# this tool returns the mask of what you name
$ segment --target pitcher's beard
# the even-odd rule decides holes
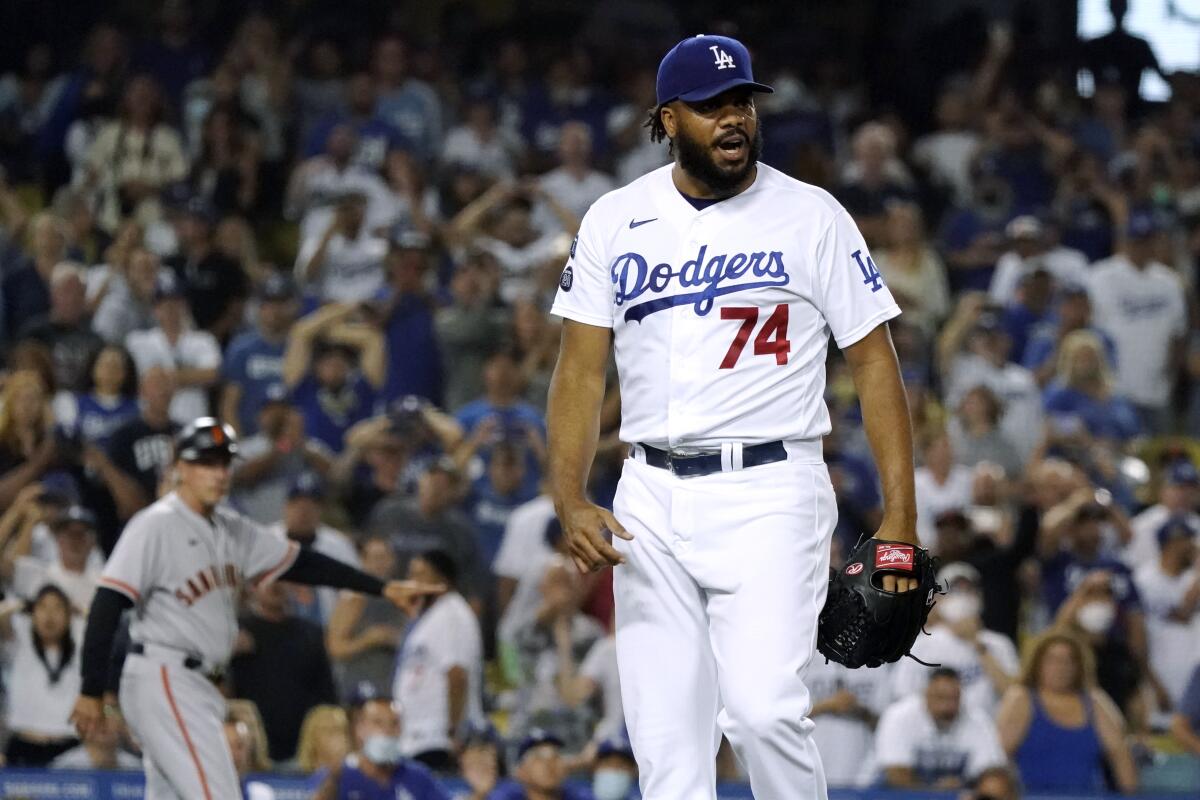
[[[715,161],[711,144],[703,143],[688,137],[680,131],[674,140],[680,166],[685,172],[705,185],[718,197],[724,197],[733,193],[745,180],[755,166],[761,154],[763,142],[761,125],[749,142],[748,156],[744,164],[735,168],[723,168]]]

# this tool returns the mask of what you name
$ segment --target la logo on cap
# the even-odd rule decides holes
[[[718,45],[712,45],[709,49],[713,52],[717,69],[735,68],[735,64],[732,57]]]

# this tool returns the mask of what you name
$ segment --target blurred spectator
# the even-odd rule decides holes
[[[1143,426],[1136,410],[1126,399],[1115,392],[1114,382],[1107,365],[1101,339],[1090,330],[1076,330],[1066,335],[1060,342],[1055,377],[1044,393],[1044,404],[1052,426],[1074,425],[1083,427],[1089,435],[1097,439],[1120,444],[1137,435]]]
[[[610,109],[607,119],[607,132],[609,138],[619,150],[614,167],[617,186],[624,186],[655,169],[672,162],[667,149],[662,142],[653,142],[646,135],[644,126],[646,110],[656,105],[656,74],[653,69],[645,68],[639,70],[623,83],[626,93],[625,102]]]
[[[616,735],[600,742],[597,748],[595,761],[592,771],[592,793],[595,800],[633,800],[638,782],[638,767],[629,740],[622,735]]]
[[[221,361],[220,345],[210,332],[194,329],[188,308],[184,284],[170,272],[163,272],[159,276],[155,291],[154,315],[157,323],[156,327],[145,331],[134,331],[128,335],[125,344],[135,362],[139,374],[145,374],[150,368],[159,367],[172,372],[175,390],[170,405],[170,417],[181,426],[209,413],[208,389],[216,382]]]
[[[833,192],[855,221],[869,245],[886,242],[887,214],[888,201],[907,200],[912,196],[913,184],[911,175],[897,155],[897,143],[894,131],[884,123],[873,121],[864,124],[855,131],[851,142],[852,156],[842,171],[840,184]]]
[[[248,436],[259,431],[259,411],[266,401],[267,395],[282,379],[284,354],[289,330],[295,321],[298,311],[295,287],[288,277],[276,274],[269,277],[257,291],[258,301],[255,329],[240,334],[229,343],[222,365],[223,384],[220,405],[222,419],[233,425],[240,435]]]
[[[388,249],[388,241],[377,236],[367,224],[367,197],[359,191],[347,190],[337,198],[333,215],[325,229],[317,236],[306,236],[302,242],[295,266],[296,281],[322,303],[360,303],[373,299],[384,287],[385,278],[383,266]]]
[[[938,94],[934,111],[936,129],[916,140],[913,146],[912,155],[914,163],[926,171],[934,184],[948,190],[956,205],[966,205],[972,200],[972,187],[970,165],[980,145],[980,135],[972,128],[977,111],[969,86],[964,80],[950,78],[943,85]]]
[[[1144,72],[1154,72],[1165,80],[1167,77],[1161,68],[1150,44],[1147,40],[1129,32],[1125,27],[1125,19],[1129,10],[1129,0],[1110,0],[1109,7],[1113,22],[1113,29],[1102,36],[1083,42],[1080,49],[1080,63],[1090,71],[1097,84],[1102,75],[1111,72],[1115,73],[1125,95],[1133,101],[1140,97],[1139,92]]]
[[[1011,441],[998,427],[1003,414],[1001,402],[986,385],[978,385],[968,390],[961,398],[956,416],[949,422],[948,433],[956,462],[971,468],[984,461],[999,465],[1007,474],[1018,475],[1025,462]]]
[[[1174,388],[1182,338],[1187,330],[1187,310],[1179,275],[1154,257],[1163,234],[1159,222],[1150,211],[1133,211],[1126,226],[1122,252],[1092,266],[1089,285],[1096,326],[1113,339],[1117,349],[1115,390],[1135,404],[1144,429],[1154,434],[1167,432],[1171,422],[1170,395]]]
[[[441,359],[444,366],[444,407],[454,413],[483,392],[483,364],[504,335],[507,322],[506,310],[497,303],[494,259],[488,254],[479,253],[469,256],[454,267],[449,286],[450,301],[435,311],[435,328]]]
[[[7,546],[0,560],[0,567],[14,596],[26,601],[32,601],[46,585],[54,585],[69,599],[72,614],[87,615],[97,587],[104,559],[93,559],[93,552],[96,545],[96,517],[90,511],[77,505],[72,505],[61,511],[47,509],[44,489],[40,494],[23,491],[13,506],[18,517],[24,507],[24,523],[14,530],[10,530],[8,511],[0,521],[0,528],[16,537],[7,539]],[[40,515],[48,525],[53,536],[55,556],[53,561],[42,560],[33,550],[34,527]]]
[[[128,267],[124,275],[113,275],[92,319],[92,329],[109,343],[123,344],[130,333],[149,329],[155,326],[153,311],[154,297],[160,266],[158,256],[146,249],[137,247],[128,256]]]
[[[572,649],[566,648],[559,649],[559,666],[558,683],[560,697],[568,707],[575,708],[587,703],[599,710],[599,718],[594,726],[593,741],[604,740],[625,735],[626,727],[619,678],[614,627],[610,618],[608,633],[592,645],[577,667]]]
[[[990,284],[996,263],[1004,251],[1006,241],[1003,230],[1012,213],[1012,191],[1008,184],[996,174],[991,161],[978,157],[971,159],[970,175],[973,192],[970,200],[948,213],[943,223],[941,235],[946,262],[950,270],[948,277],[952,291],[985,291]]]
[[[462,124],[451,129],[445,137],[441,153],[441,161],[444,166],[467,166],[495,179],[511,179],[515,176],[524,145],[519,136],[510,128],[500,127],[497,117],[498,111],[495,100],[482,93],[476,93],[466,97]]]
[[[942,371],[947,402],[955,406],[971,388],[982,385],[990,389],[1002,403],[1004,410],[999,428],[1016,447],[1023,458],[1028,457],[1040,439],[1042,420],[1042,403],[1037,384],[1029,371],[1010,361],[1011,340],[998,314],[986,308],[982,294],[968,294],[961,299],[952,317],[943,328],[937,343],[938,361]]]
[[[69,432],[82,443],[86,443],[104,449],[117,429],[138,416],[137,398],[137,374],[130,354],[119,344],[107,344],[94,351],[82,371],[82,384],[79,391],[61,397],[63,402],[56,402],[55,416],[60,428]]]
[[[281,383],[267,389],[259,411],[259,433],[239,441],[239,460],[234,464],[230,502],[243,513],[262,524],[274,523],[285,511],[285,500],[301,485],[297,482],[311,470],[314,477],[319,478],[329,472],[332,456],[323,443],[306,435],[303,414],[291,404],[286,390]]]
[[[532,498],[532,494],[526,489],[525,474],[525,454],[519,447],[507,442],[502,442],[494,448],[485,475],[475,482],[467,502],[474,522],[481,556],[485,564],[491,565],[499,552],[507,523],[514,510]]]
[[[580,662],[604,635],[604,630],[595,619],[581,612],[584,588],[577,571],[566,558],[559,556],[548,560],[539,580],[540,603],[529,620],[515,630],[513,635],[521,669],[521,718],[513,722],[517,730],[551,725],[575,751],[590,739],[592,710],[585,706],[573,705],[559,693],[562,682],[574,673],[573,665]]]
[[[499,288],[501,299],[508,303],[533,296],[537,284],[538,270],[548,261],[557,260],[556,269],[563,261],[559,259],[562,236],[575,236],[580,220],[566,209],[537,182],[527,180],[519,183],[501,181],[495,184],[451,219],[446,232],[452,245],[463,247],[472,246],[490,254],[500,267],[502,278]],[[537,202],[542,202],[556,220],[561,231],[551,231],[537,228],[534,212]]]
[[[925,662],[953,669],[959,676],[962,702],[992,718],[1000,698],[1016,678],[1019,668],[1019,659],[1013,642],[1004,635],[984,628],[982,620],[983,601],[981,575],[970,564],[950,563],[938,572],[938,583],[948,594],[937,602],[933,624],[929,625],[929,636],[920,636],[913,648],[913,655]],[[927,667],[911,659],[895,664],[892,673],[893,697],[913,696],[923,690],[931,674]]]
[[[407,143],[405,139],[393,124],[376,113],[378,94],[374,78],[369,71],[359,70],[350,75],[338,99],[344,101],[345,108],[332,112],[317,122],[305,141],[303,157],[314,157],[321,153],[333,128],[338,125],[345,125],[354,132],[357,146],[352,163],[378,174],[382,170],[386,156],[391,150],[404,147]]]
[[[553,551],[552,547],[547,541],[548,532],[555,531],[555,537],[561,531],[551,497],[545,490],[533,499],[515,508],[508,517],[500,547],[491,565],[491,569],[497,579],[497,607],[502,618],[509,616],[509,605],[515,600],[518,587],[527,575],[538,571]],[[526,615],[523,611],[513,615],[519,617]],[[537,602],[535,595],[531,601]]]
[[[48,120],[66,84],[65,76],[54,74],[54,52],[47,42],[32,41],[26,47],[19,67],[0,77],[0,161],[6,171],[20,181],[34,177],[37,162],[35,148],[38,133]]]
[[[180,136],[164,121],[165,111],[159,86],[150,76],[142,75],[130,79],[123,95],[118,119],[101,126],[87,151],[85,186],[96,195],[97,222],[102,229],[114,233],[123,217],[132,215],[142,226],[155,222],[160,217],[159,192],[168,185],[183,179],[187,171],[187,162]]]
[[[380,696],[365,701],[353,714],[353,730],[357,748],[353,755],[323,778],[313,800],[386,800],[393,797],[409,797],[413,800],[449,800],[449,796],[437,783],[427,768],[418,762],[406,759],[401,754],[400,738],[402,726],[398,707],[388,698]]]
[[[8,374],[0,391],[0,507],[9,507],[22,489],[56,467],[60,458],[59,447],[54,428],[54,418],[45,383],[33,370],[18,369]]]
[[[325,120],[332,118],[343,110],[347,83],[344,76],[345,57],[337,38],[318,33],[303,43],[305,50],[298,65],[297,73],[292,78],[292,91],[298,143],[308,143],[310,156],[319,152],[324,145],[325,138],[314,133]],[[371,111],[373,112],[374,100],[372,87]]]
[[[410,231],[416,231],[428,237],[434,237],[441,222],[441,211],[439,197],[435,187],[428,185],[427,175],[413,155],[405,150],[396,149],[388,152],[384,162],[384,175],[386,182],[386,190],[381,201],[382,210],[379,214],[377,231],[396,239]]]
[[[458,755],[459,771],[463,780],[467,785],[467,791],[455,795],[453,800],[484,800],[505,773],[501,739],[494,725],[485,719],[479,720],[467,720],[454,734],[459,748]]]
[[[1145,607],[1148,648],[1151,668],[1162,683],[1173,707],[1180,703],[1190,675],[1200,663],[1200,649],[1196,649],[1200,636],[1200,573],[1197,569],[1197,537],[1200,533],[1186,518],[1176,517],[1168,520],[1157,533],[1160,555],[1158,559],[1141,564],[1134,573],[1134,581]]]
[[[1125,739],[1124,722],[1118,709],[1101,689],[1096,687],[1093,660],[1088,648],[1072,636],[1061,632],[1050,632],[1034,643],[1019,684],[1009,689],[997,714],[997,725],[1005,751],[1016,763],[1026,788],[1033,792],[1092,792],[1104,790],[1106,765],[1118,790],[1127,794],[1137,790],[1137,770]]]
[[[393,493],[411,494],[422,466],[413,455],[420,445],[412,442],[412,433],[423,439],[424,423],[389,415],[374,417],[356,424],[346,433],[344,450],[335,462],[332,472],[333,480],[340,488],[343,503],[353,527],[362,528],[379,501]]]
[[[2,286],[4,309],[3,319],[6,326],[7,340],[14,341],[21,330],[32,320],[51,311],[50,283],[53,271],[66,255],[67,231],[63,221],[51,213],[43,212],[36,215],[29,221],[27,249],[22,253],[18,264],[5,271]]]
[[[445,585],[448,590],[435,598],[424,598],[411,609],[413,617],[397,655],[392,697],[405,709],[405,721],[401,738],[401,752],[438,772],[449,773],[456,767],[449,735],[465,720],[482,718],[483,664],[482,637],[476,615],[457,589],[457,569],[451,557],[443,551],[431,550],[412,558],[408,563],[407,577],[411,580]]]
[[[337,768],[351,751],[349,722],[345,709],[335,705],[318,705],[309,710],[301,725],[295,765],[299,771],[309,774],[321,769],[330,770]]]
[[[171,105],[178,109],[186,84],[208,73],[212,56],[207,45],[193,36],[198,29],[188,0],[166,0],[158,11],[156,35],[135,45],[132,61],[135,69],[147,71],[161,85]]]
[[[1182,699],[1172,719],[1170,731],[1178,742],[1195,757],[1200,757],[1200,667],[1197,667],[1190,677]]]
[[[326,645],[344,696],[366,685],[377,695],[385,694],[391,685],[398,646],[403,634],[394,605],[385,598],[345,592],[340,594],[327,626]],[[387,536],[368,536],[360,541],[359,548],[362,570],[384,582],[397,576],[395,552]]]
[[[466,437],[455,456],[463,464],[478,453],[485,466],[489,463],[492,451],[502,440],[523,445],[526,453],[526,470],[522,491],[532,495],[540,479],[545,451],[546,434],[542,416],[536,408],[520,399],[523,386],[515,352],[511,348],[501,347],[491,353],[483,365],[484,395],[459,409],[456,415]]]
[[[895,201],[887,204],[885,212],[884,238],[874,252],[874,259],[888,286],[911,324],[917,325],[926,336],[932,336],[939,323],[950,313],[950,300],[945,266],[937,252],[927,240],[920,207],[913,202]]]
[[[140,373],[139,388],[140,416],[117,429],[110,439],[107,455],[120,474],[112,483],[117,490],[112,492],[119,519],[126,520],[139,510],[157,499],[160,487],[174,460],[173,437],[180,426],[172,420],[169,411],[176,386],[174,372],[162,367],[152,367]]]
[[[270,532],[356,568],[360,566],[358,555],[350,539],[343,533],[320,522],[326,498],[324,482],[318,473],[303,470],[290,480],[282,510],[282,520],[267,526]],[[327,586],[315,587],[287,582],[291,614],[322,627],[327,626],[338,597],[338,590]]]
[[[390,537],[404,570],[412,557],[433,550],[442,550],[450,556],[458,572],[457,588],[476,610],[481,609],[488,582],[487,568],[481,559],[470,520],[457,505],[463,490],[463,477],[451,460],[443,458],[431,464],[419,478],[415,498],[396,492],[380,501],[370,515],[364,530],[373,535]]]
[[[381,323],[390,358],[387,377],[382,393],[385,401],[392,401],[408,395],[418,396],[436,404],[442,401],[442,363],[434,328],[434,302],[425,290],[425,277],[430,265],[431,243],[428,236],[415,229],[401,234],[391,245],[385,259],[387,283],[376,295],[374,313]]]
[[[1122,554],[1122,560],[1132,568],[1158,561],[1160,552],[1157,536],[1163,525],[1174,518],[1183,518],[1193,529],[1200,529],[1200,473],[1189,459],[1177,459],[1169,462],[1162,471],[1158,491],[1158,502],[1143,510],[1130,521],[1132,535]]]
[[[988,293],[990,302],[1000,307],[1009,306],[1017,300],[1018,289],[1023,281],[1039,271],[1044,271],[1052,278],[1054,288],[1086,284],[1089,269],[1087,257],[1078,250],[1053,244],[1050,233],[1041,219],[1033,214],[1015,217],[1006,227],[1005,232],[1012,249],[1002,255],[997,262]]]
[[[247,213],[254,210],[259,201],[260,166],[261,148],[256,132],[239,113],[238,108],[223,104],[216,104],[209,111],[203,122],[198,151],[189,176],[188,183],[195,195],[218,213]]]
[[[441,102],[431,86],[412,75],[409,43],[394,35],[388,35],[376,42],[372,56],[371,66],[378,93],[377,114],[400,132],[419,157],[429,159],[438,152],[438,143],[442,134],[442,113]]]
[[[936,551],[938,547],[936,521],[940,514],[951,509],[962,509],[971,504],[972,473],[970,468],[956,462],[950,436],[944,432],[938,432],[924,446],[925,464],[917,469],[914,477],[918,519],[918,531],[922,545]]]
[[[242,322],[246,300],[250,293],[250,284],[242,265],[236,260],[217,250],[214,245],[214,231],[217,221],[217,212],[206,199],[194,196],[176,216],[175,226],[178,243],[178,254],[165,260],[165,265],[171,268],[183,285],[193,321],[198,328],[210,332],[223,346]]]
[[[276,581],[256,588],[249,604],[249,614],[241,616],[234,657],[229,668],[234,695],[253,701],[263,716],[271,760],[285,761],[295,754],[300,725],[309,709],[320,704],[337,702],[329,660],[324,648],[322,631],[318,625],[290,614],[286,587]]]
[[[88,319],[83,270],[77,263],[64,261],[54,266],[50,278],[50,309],[45,315],[28,319],[18,334],[19,338],[37,341],[48,347],[53,359],[56,383],[59,388],[70,391],[81,391],[86,380],[86,366],[103,344],[103,340],[92,331]]]
[[[562,752],[564,742],[552,733],[539,727],[528,732],[517,746],[513,778],[504,780],[487,796],[487,800],[533,800],[540,797],[556,797],[562,800],[587,800],[590,796],[586,791],[565,783],[568,771]]]
[[[52,769],[77,770],[117,770],[138,771],[142,770],[142,759],[122,749],[120,745],[120,723],[114,717],[106,716],[101,723],[93,728],[80,744],[53,759],[48,766]]]
[[[963,787],[985,769],[1003,764],[1005,759],[993,722],[986,714],[961,702],[961,687],[958,675],[952,668],[938,668],[931,674],[925,691],[900,700],[886,709],[880,719],[876,734],[875,755],[886,785],[890,787],[947,790]]]
[[[246,759],[252,771],[269,772],[274,766],[269,756],[267,737],[262,717],[257,706],[253,701],[242,698],[227,699],[227,720],[232,720],[243,724],[242,738],[246,741]]]
[[[521,135],[529,145],[534,168],[544,168],[560,141],[562,127],[570,121],[583,121],[589,126],[597,153],[607,152],[604,122],[608,112],[609,100],[602,88],[591,81],[591,57],[586,50],[578,48],[571,51],[562,51],[554,56],[537,80],[531,84],[520,112]]]
[[[819,751],[828,784],[833,787],[867,786],[875,774],[874,737],[875,727],[890,698],[890,681],[891,665],[884,665],[867,675],[818,656],[813,656],[803,681],[811,694],[813,705],[809,715],[816,725],[811,736]]]
[[[355,424],[369,417],[376,401],[377,392],[383,387],[386,373],[386,349],[384,340],[378,330],[368,325],[348,321],[357,309],[352,305],[329,304],[294,324],[289,332],[283,367],[283,381],[292,392],[293,401],[303,412],[306,432],[323,443],[334,453],[341,452],[346,432]]]
[[[520,369],[525,387],[524,398],[544,413],[552,375],[557,358],[561,329],[536,302],[526,300],[515,303],[512,322],[513,343],[520,356]]]
[[[6,767],[45,767],[54,759],[75,747],[79,742],[68,718],[81,686],[79,659],[83,640],[84,619],[72,613],[70,599],[54,583],[41,587],[31,602],[11,599],[0,605],[0,634],[10,650],[11,668],[7,684],[7,703],[5,726],[9,734],[5,755]]]
[[[275,796],[274,789],[260,781],[248,781],[247,776],[253,771],[269,770],[271,766],[269,760],[264,769],[254,763],[255,736],[249,724],[230,713],[224,719],[224,731],[241,787],[242,793],[248,800],[274,800]]]
[[[323,155],[315,156],[300,163],[293,172],[286,189],[284,211],[287,218],[300,220],[300,242],[318,242],[335,221],[336,207],[341,199],[349,193],[367,197],[367,206],[364,215],[366,229],[373,232],[379,224],[386,223],[384,198],[388,190],[382,179],[374,172],[351,162],[358,144],[352,129],[346,125],[336,125],[325,140]]]
[[[558,166],[538,178],[543,192],[568,211],[577,219],[581,219],[595,201],[616,187],[610,176],[592,167],[593,144],[590,128],[585,123],[572,121],[564,124],[560,130],[557,152]],[[539,219],[540,228],[551,230],[556,225],[555,215],[547,209],[545,219]]]

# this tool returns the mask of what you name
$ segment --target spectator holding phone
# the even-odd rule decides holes
[[[338,194],[332,218],[319,236],[307,239],[302,243],[295,265],[296,281],[322,303],[361,303],[373,299],[384,287],[384,262],[388,249],[387,241],[373,233],[366,224],[367,196],[362,189],[348,188]]]

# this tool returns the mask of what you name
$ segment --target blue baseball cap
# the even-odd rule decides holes
[[[543,728],[532,728],[522,739],[518,747],[516,756],[518,763],[529,750],[544,744],[552,744],[560,748],[564,745],[563,740],[555,734]]]
[[[458,727],[456,737],[463,747],[479,744],[490,744],[496,746],[501,745],[501,738],[496,728],[489,720],[482,718],[464,720]]]
[[[628,739],[622,736],[614,736],[605,739],[599,742],[597,748],[597,758],[601,758],[612,755],[617,755],[622,756],[628,759],[632,762],[636,763],[631,745]]]
[[[1164,477],[1166,482],[1173,485],[1200,485],[1200,473],[1191,461],[1184,459],[1174,461],[1167,467]]]
[[[325,493],[323,482],[319,475],[311,471],[305,471],[296,476],[291,483],[287,495],[288,499],[299,497],[305,497],[316,500],[324,499]]]
[[[1160,231],[1163,227],[1158,217],[1152,210],[1144,209],[1137,209],[1130,213],[1126,227],[1127,236],[1134,239],[1144,239]]]
[[[743,44],[729,37],[704,34],[682,40],[663,57],[657,73],[657,104],[661,105],[676,100],[691,102],[708,99],[736,86],[749,86],[754,92],[773,93],[772,87],[754,81],[749,52]]]
[[[1172,539],[1178,538],[1187,539],[1194,539],[1197,534],[1196,530],[1184,516],[1173,516],[1157,530],[1157,540],[1160,546]]]

